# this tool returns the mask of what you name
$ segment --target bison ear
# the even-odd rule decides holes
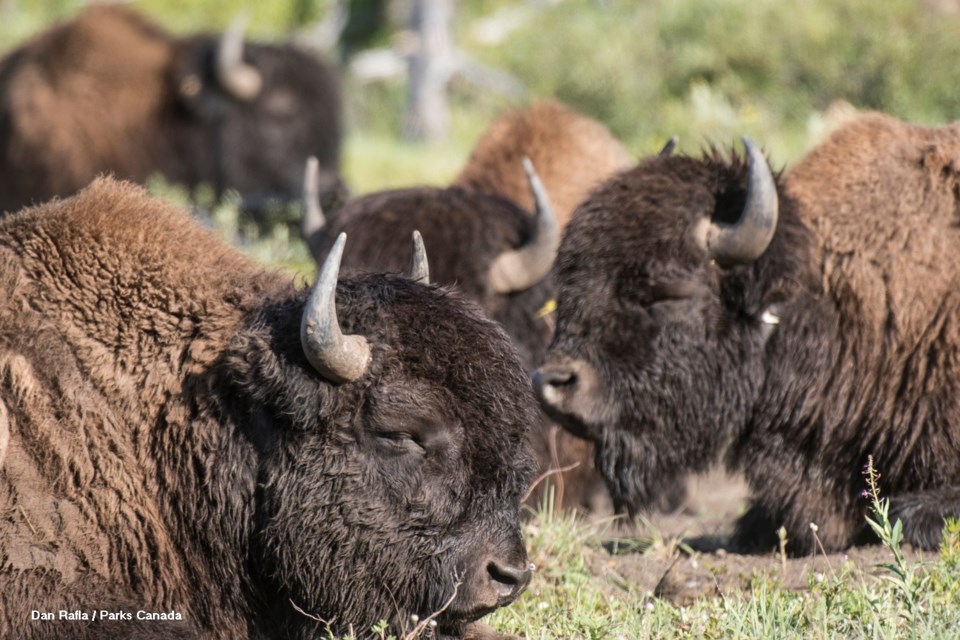
[[[215,70],[217,80],[221,87],[235,98],[243,102],[249,102],[258,96],[262,89],[263,83],[263,78],[257,69],[243,61],[244,37],[247,19],[242,13],[233,22],[229,28],[221,37],[216,54]]]
[[[308,361],[323,377],[337,384],[354,381],[363,375],[371,359],[370,346],[362,335],[342,335],[336,312],[336,291],[340,264],[347,234],[341,232],[322,266],[317,280],[306,304],[301,323],[301,346]]]
[[[407,269],[404,275],[407,278],[423,284],[429,284],[429,266],[426,252],[421,234],[418,230],[414,230],[412,234],[412,241],[411,254]]]
[[[709,223],[704,241],[709,254],[722,267],[753,263],[765,252],[773,238],[777,226],[779,204],[776,184],[764,155],[745,135],[742,139],[748,157],[749,175],[746,203],[737,221],[731,224],[714,220]]]
[[[488,277],[492,288],[496,293],[506,294],[527,289],[543,279],[549,273],[556,258],[560,241],[560,233],[551,202],[529,158],[523,158],[523,165],[536,205],[536,226],[528,241],[520,247],[503,252],[496,257],[491,266]]]

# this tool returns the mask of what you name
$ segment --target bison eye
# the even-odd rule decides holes
[[[426,449],[418,437],[408,432],[398,431],[379,431],[375,434],[379,443],[393,451],[400,453],[424,453]]]

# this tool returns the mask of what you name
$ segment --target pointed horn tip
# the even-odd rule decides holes
[[[763,156],[762,152],[749,136],[743,135],[741,138],[742,143],[747,154],[751,161],[758,155]]]
[[[305,164],[304,175],[304,191],[309,194],[315,194],[318,188],[318,179],[319,167],[317,158],[312,156],[307,159]]]
[[[314,200],[317,199],[320,188],[320,164],[314,156],[310,156],[303,168],[303,191],[304,195]]]
[[[527,175],[529,177],[536,174],[533,164],[530,158],[526,156],[524,156],[521,162],[524,171]]]
[[[404,275],[409,279],[426,284],[430,284],[429,273],[429,265],[427,256],[421,233],[417,230],[414,230],[411,235],[411,251],[409,263]]]

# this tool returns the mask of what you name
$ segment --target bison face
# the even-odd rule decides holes
[[[770,331],[763,321],[771,292],[756,282],[758,258],[765,251],[775,226],[777,201],[773,180],[761,155],[751,148],[751,168],[761,163],[765,178],[760,182],[740,159],[651,158],[603,187],[580,207],[566,233],[557,262],[558,296],[557,331],[544,366],[533,375],[534,388],[547,412],[571,431],[597,443],[597,466],[605,476],[618,508],[633,512],[648,507],[682,472],[705,469],[745,422],[762,380],[761,351]],[[773,220],[748,220],[760,206],[773,213]],[[747,235],[731,238],[722,234],[738,230]]]
[[[262,467],[254,561],[264,582],[258,588],[271,616],[293,637],[320,637],[326,625],[297,611],[325,620],[337,632],[366,630],[384,618],[398,631],[411,630],[413,614],[423,620],[435,612],[443,634],[459,634],[465,624],[516,598],[529,582],[530,572],[519,529],[519,501],[534,471],[527,433],[536,408],[520,363],[503,332],[474,309],[438,289],[396,277],[371,276],[338,284],[336,309],[346,337],[360,337],[369,350],[363,371],[336,385],[320,373],[298,337],[303,300],[282,303],[257,320],[236,344],[230,359],[238,385],[253,399]]]
[[[183,155],[197,163],[206,162],[209,166],[202,172],[221,194],[225,189],[235,189],[243,195],[245,204],[252,207],[263,206],[272,200],[291,201],[300,197],[303,165],[311,155],[319,160],[320,192],[328,209],[343,194],[338,172],[341,134],[339,82],[333,71],[320,61],[295,48],[242,43],[242,34],[228,32],[219,40],[209,36],[200,36],[184,41],[177,54],[171,81],[178,102],[176,125],[188,131],[189,144],[203,146]]]

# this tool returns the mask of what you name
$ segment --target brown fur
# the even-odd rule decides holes
[[[118,592],[140,590],[145,600],[165,611],[198,597],[219,600],[217,593],[189,593],[183,555],[165,521],[155,485],[158,475],[154,460],[143,449],[163,412],[167,430],[184,427],[193,409],[177,400],[184,377],[209,367],[259,293],[280,283],[250,260],[208,234],[197,234],[194,223],[157,201],[144,199],[142,189],[98,180],[72,204],[69,214],[57,202],[12,218],[0,243],[0,273],[4,274],[0,310],[0,362],[4,373],[3,388],[16,420],[0,484],[3,525],[32,535],[4,536],[2,571],[29,571],[37,565],[36,544],[42,542],[53,556],[42,564],[70,583],[90,572],[109,577]],[[224,624],[241,612],[228,609],[213,613],[214,624]],[[0,614],[0,630],[22,626],[23,618],[3,620]],[[63,469],[52,488],[47,486],[49,469]],[[135,215],[151,220],[150,228],[130,223]],[[202,338],[189,342],[203,317]],[[65,282],[61,288],[39,286],[53,279]],[[237,305],[217,304],[226,299],[237,299]],[[10,350],[17,343],[26,354]],[[225,592],[241,585],[222,585]],[[169,260],[172,253],[184,259]]]
[[[534,211],[534,203],[527,180],[521,167],[522,157],[530,157],[554,205],[559,225],[565,227],[576,207],[596,187],[614,174],[631,166],[633,162],[629,154],[602,124],[578,113],[555,101],[545,101],[499,117],[475,144],[467,163],[453,184],[476,191],[501,195],[528,211]]]
[[[954,233],[960,222],[956,199],[960,185],[960,125],[929,127],[907,124],[874,112],[844,125],[788,172],[785,177],[786,190],[801,203],[803,220],[818,238],[814,260],[821,264],[824,294],[836,299],[854,294],[844,305],[855,309],[862,329],[875,335],[891,332],[910,345],[919,345],[929,328],[929,321],[952,294],[960,268],[960,258]]]

